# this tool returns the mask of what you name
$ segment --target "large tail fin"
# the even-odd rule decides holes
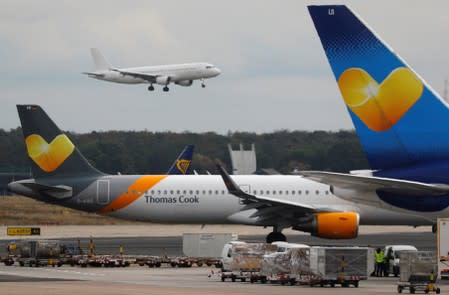
[[[448,107],[436,93],[389,47],[379,38],[348,8],[343,5],[308,6],[310,13],[330,64],[362,145],[372,169],[386,169],[449,158],[449,116]]]
[[[113,68],[112,66],[97,48],[91,48],[91,54],[96,67],[96,71],[104,71]]]
[[[167,174],[172,175],[176,175],[189,174],[191,168],[192,156],[193,158],[194,145],[187,145],[183,150],[178,157],[174,162],[168,171]]]
[[[92,167],[70,140],[56,125],[48,116],[40,106],[34,105],[17,105],[17,107],[21,123],[27,151],[32,163],[32,170],[34,178],[44,178],[52,176],[65,176],[82,175],[86,176],[93,175],[101,175],[102,173]]]

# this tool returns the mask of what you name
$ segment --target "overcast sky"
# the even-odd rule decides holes
[[[305,5],[324,3],[320,1],[99,1],[12,1],[0,0],[0,128],[7,129],[18,127],[19,121],[15,105],[27,103],[41,104],[61,129],[79,132],[98,130],[127,130],[217,132],[237,131],[268,132],[281,129],[300,130],[336,130],[353,128],[308,12]],[[348,4],[439,93],[443,93],[445,79],[449,78],[449,1],[405,1],[334,1]],[[159,85],[151,94],[145,85],[127,85],[105,82],[88,78],[80,73],[94,69],[89,51],[89,47],[98,47],[115,67],[125,67],[203,61],[212,63],[222,70],[222,75],[206,81],[207,87],[203,90],[197,82],[191,87],[171,86],[170,92],[164,93]]]

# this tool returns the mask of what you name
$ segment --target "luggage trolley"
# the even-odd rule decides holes
[[[400,281],[398,282],[397,289],[398,293],[402,293],[403,290],[408,289],[411,294],[414,294],[417,290],[425,293],[434,292],[440,295],[440,289],[437,283],[437,275],[438,267],[435,253],[428,251],[421,251],[413,252],[404,252],[400,254],[400,267],[401,271],[400,276]]]

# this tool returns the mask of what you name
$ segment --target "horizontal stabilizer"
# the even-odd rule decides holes
[[[63,199],[67,198],[72,197],[72,188],[67,186],[62,185],[52,186],[37,183],[33,182],[20,182],[20,184],[34,191],[57,199]]]

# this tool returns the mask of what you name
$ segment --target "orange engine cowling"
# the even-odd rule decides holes
[[[306,222],[293,227],[293,229],[302,231],[309,232],[314,236],[331,239],[349,239],[356,238],[358,234],[359,218],[359,214],[355,212],[331,212],[329,213],[318,213],[314,214],[310,220]]]

